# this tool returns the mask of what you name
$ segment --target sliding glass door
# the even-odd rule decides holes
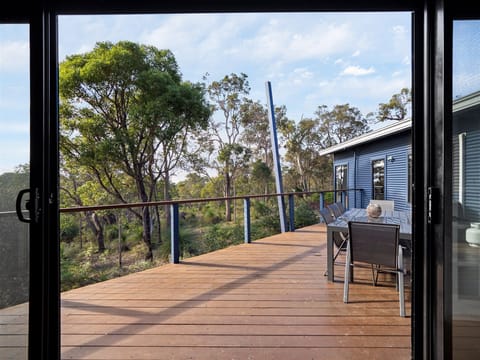
[[[480,357],[480,164],[480,20],[454,20],[453,25],[453,60],[452,65],[453,77],[452,128],[451,145],[453,150],[451,154],[452,174],[451,204],[452,208],[452,229],[450,249],[451,253],[451,293],[452,354],[454,359],[471,359]]]
[[[0,359],[27,359],[28,349],[29,297],[30,263],[30,252],[29,225],[18,218],[29,218],[23,200],[19,199],[19,212],[15,211],[17,194],[30,186],[30,94],[29,71],[29,26],[25,24],[0,24],[0,260]]]

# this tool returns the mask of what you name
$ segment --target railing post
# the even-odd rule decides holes
[[[289,228],[291,232],[293,232],[295,231],[294,218],[294,196],[293,194],[289,194],[288,196],[289,206]]]
[[[123,243],[122,238],[122,226],[121,221],[122,219],[121,214],[122,216],[122,212],[121,209],[118,213],[118,257],[119,255],[118,260],[119,268],[122,268],[123,263],[122,260]]]
[[[321,192],[320,195],[320,210],[324,208],[325,199],[324,198],[324,192]]]
[[[175,204],[171,204],[171,247],[171,263],[178,264],[179,262],[179,207],[177,203],[173,203]]]
[[[251,241],[251,233],[250,204],[250,198],[244,198],[244,242],[246,243],[250,243]]]

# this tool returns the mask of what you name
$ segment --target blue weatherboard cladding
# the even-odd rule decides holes
[[[463,159],[464,163],[463,184],[463,193],[462,216],[467,220],[474,222],[480,222],[480,123],[478,120],[480,113],[480,106],[478,105],[454,113],[453,124],[453,136],[452,143],[453,147],[452,156],[453,178],[452,188],[453,203],[460,201],[459,196],[459,189],[460,185],[459,178],[460,173],[459,164],[459,145],[458,134],[464,134],[464,152]]]
[[[465,193],[464,200],[465,216],[469,219],[480,221],[480,130],[475,130],[467,133],[465,137],[465,175],[464,179],[465,183]]]
[[[348,173],[349,171],[348,184],[349,188],[363,189],[363,195],[356,195],[356,201],[352,201],[355,197],[353,193],[349,194],[349,207],[360,207],[365,208],[372,197],[372,169],[371,161],[378,159],[385,159],[385,200],[394,200],[395,204],[395,210],[411,210],[411,204],[408,203],[408,155],[411,151],[411,134],[409,130],[388,137],[353,147],[345,151],[334,153],[334,166],[342,164],[348,164]],[[390,157],[394,161],[387,161]]]

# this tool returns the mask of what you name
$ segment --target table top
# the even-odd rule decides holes
[[[377,218],[372,218],[367,216],[366,209],[360,208],[353,208],[349,209],[333,222],[327,225],[327,228],[332,231],[348,231],[348,222],[351,221],[370,222],[375,223],[396,224],[400,225],[400,238],[406,240],[411,240],[412,231],[411,220],[411,211],[383,211],[381,216]]]

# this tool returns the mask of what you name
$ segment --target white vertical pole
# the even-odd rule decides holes
[[[272,93],[271,84],[268,80],[266,83],[266,92],[267,98],[268,112],[270,123],[270,129],[272,148],[277,193],[282,195],[283,191],[283,187],[281,169],[280,159],[278,147],[277,133],[275,116],[274,109],[273,98]],[[285,202],[283,196],[278,196],[278,203],[280,223],[281,231],[282,233],[286,232],[286,223]]]

